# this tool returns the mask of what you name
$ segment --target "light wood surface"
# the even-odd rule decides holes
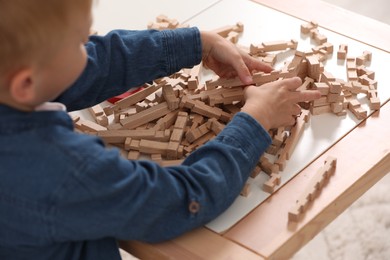
[[[219,259],[223,260],[232,259],[259,260],[263,259],[262,257],[239,245],[205,228],[199,228],[176,239],[162,243],[156,244],[149,244],[133,241],[132,242],[124,241],[120,243],[121,248],[135,256],[143,260],[152,259],[187,259]]]

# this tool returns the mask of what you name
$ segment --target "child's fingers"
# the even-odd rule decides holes
[[[247,66],[244,61],[240,55],[239,59],[238,59],[232,63],[232,65],[236,72],[237,72],[238,76],[243,83],[247,85],[251,84],[253,83],[253,79],[251,74]]]
[[[267,73],[271,72],[273,69],[271,66],[247,54],[243,54],[243,58],[245,63],[246,64],[250,71],[261,71]]]
[[[298,91],[294,93],[295,95],[294,99],[293,97],[293,102],[296,103],[310,101],[318,99],[321,97],[321,93],[319,91],[315,90],[305,90],[301,91]]]
[[[292,91],[294,91],[302,85],[302,80],[298,77],[294,77],[292,78],[288,78],[281,81],[279,82],[282,84],[289,90]]]

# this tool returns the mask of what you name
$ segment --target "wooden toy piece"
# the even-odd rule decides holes
[[[357,81],[358,79],[357,72],[356,59],[351,57],[347,57],[347,61],[346,65],[347,71],[347,77],[348,81]]]
[[[166,158],[169,159],[177,159],[179,158],[179,154],[178,151],[180,146],[180,142],[170,141],[166,149]]]
[[[169,143],[170,142],[164,142],[154,141],[143,139],[142,138],[139,142],[139,152],[146,154],[161,154],[164,156],[166,156]]]
[[[209,132],[211,130],[208,128],[208,124],[207,122],[195,129],[188,131],[186,135],[186,140],[190,143],[192,143],[201,137]]]
[[[375,72],[369,70],[363,65],[357,67],[357,73],[360,78],[361,76],[365,75],[370,79],[374,80],[375,78]]]
[[[335,77],[329,72],[326,71],[322,72],[320,76],[320,80],[318,81],[323,82],[324,82],[328,84],[330,84],[330,82],[334,82],[335,81]]]
[[[155,161],[156,162],[162,161],[163,159],[161,154],[151,154],[150,156],[151,160]]]
[[[140,112],[134,115],[128,117],[120,121],[120,123],[124,129],[133,129],[137,127],[145,124],[151,121],[159,118],[171,112],[171,111],[168,107],[168,106],[167,102],[164,102],[157,105]]]
[[[333,81],[335,82],[330,82],[329,85],[329,92],[335,94],[339,94],[340,96],[342,89],[341,83],[337,82]]]
[[[339,49],[337,53],[337,59],[341,60],[345,60],[347,56],[348,50],[348,45],[344,44],[340,44],[339,47]]]
[[[125,139],[129,137],[135,140],[146,139],[158,141],[168,141],[171,135],[169,130],[161,131],[162,130],[156,131],[155,129],[137,130],[136,130],[132,129],[134,130],[111,130],[99,131],[96,135],[103,139],[106,143],[116,144],[120,143],[124,143]]]
[[[289,41],[280,41],[264,42],[257,46],[252,44],[250,46],[250,53],[251,55],[255,55],[259,53],[266,52],[281,51],[289,49],[297,49],[298,43],[299,42],[293,39]]]
[[[174,110],[178,108],[179,106],[179,100],[174,93],[172,85],[168,84],[162,86],[162,91],[164,98],[168,105],[168,107],[170,110]]]
[[[206,81],[206,85],[208,89],[212,89],[221,86],[225,88],[230,88],[244,86],[244,85],[238,77],[230,79],[226,79],[220,78],[214,80]],[[267,83],[278,79],[279,78],[284,77],[287,75],[283,75],[280,70],[275,70],[270,73],[259,72],[255,73],[252,75],[253,81],[257,86],[259,86],[265,83]]]
[[[107,128],[96,123],[88,120],[80,120],[76,122],[75,127],[84,132],[93,132],[106,131],[107,129]]]
[[[187,85],[189,90],[194,90],[198,88],[199,82],[200,72],[201,66],[200,64],[193,67],[190,72],[190,77],[187,82],[188,83]]]
[[[270,176],[279,172],[279,168],[278,165],[271,163],[267,157],[263,156],[260,159],[260,167],[262,171],[263,171]]]
[[[377,91],[375,90],[370,90],[368,95],[370,104],[370,108],[374,110],[379,110],[380,108],[380,101],[377,95]]]
[[[332,43],[326,42],[322,44],[313,48],[312,49],[314,53],[318,52],[322,52],[322,50],[325,51],[326,54],[331,54],[333,53],[334,47]]]
[[[108,126],[109,121],[103,110],[103,109],[100,104],[98,104],[92,107],[88,108],[88,110],[97,123],[103,126]]]
[[[297,51],[296,51],[294,56],[292,60],[287,66],[287,72],[288,70],[291,74],[291,77],[296,76],[297,76],[301,68],[303,62],[305,58],[305,54],[303,52]],[[284,77],[286,77],[285,75]]]
[[[104,110],[106,114],[107,115],[111,115],[115,111],[125,108],[129,107],[141,101],[151,94],[153,93],[163,86],[167,82],[162,82],[159,84],[150,86],[123,99],[116,102],[113,106],[105,107]]]
[[[212,89],[216,87],[221,86],[228,88],[235,87],[244,86],[244,85],[238,77],[234,78],[228,79],[221,78],[214,80],[206,81],[206,85],[207,89]]]
[[[242,88],[236,88],[234,89],[226,89],[222,94],[222,103],[226,105],[227,104],[231,104],[238,101],[239,102],[243,100],[244,98],[244,92]]]
[[[304,34],[309,34],[311,30],[316,29],[314,28],[318,28],[318,23],[314,21],[310,21],[309,23],[303,24],[301,26],[301,33]]]
[[[168,18],[166,15],[160,14],[162,15],[157,16],[155,22],[149,22],[147,26],[148,29],[162,30],[171,29],[175,29],[180,27],[181,26],[177,20]]]
[[[217,119],[213,118],[212,118],[208,120],[209,127],[207,127],[217,135],[224,129],[225,125],[219,122],[218,121]]]
[[[279,170],[284,170],[284,169],[286,165],[286,161],[291,158],[291,157],[296,145],[304,130],[304,126],[309,120],[309,114],[310,114],[308,110],[302,110],[301,114],[298,118],[297,116],[297,121],[295,125],[291,129],[289,137],[286,140],[283,148],[279,150],[276,156],[275,164],[279,167]]]
[[[321,70],[321,66],[319,61],[317,57],[313,56],[308,56],[306,57],[308,64],[308,71],[307,76],[315,80],[315,81],[319,81],[320,76],[322,71]]]
[[[302,110],[301,115],[297,117],[297,121],[295,125],[293,127],[290,132],[290,136],[286,139],[284,148],[286,152],[286,159],[288,160],[290,159],[295,148],[299,140],[303,133],[305,124],[308,120],[308,119],[310,112],[307,110]]]
[[[376,90],[377,86],[377,81],[370,78],[365,74],[366,75],[363,75],[358,78],[359,82],[363,84],[369,86],[373,86]]]
[[[315,115],[319,115],[327,113],[331,113],[332,112],[330,104],[328,104],[326,105],[314,107],[313,106],[310,110],[311,114],[315,116]]]
[[[237,32],[233,31],[229,33],[226,39],[231,42],[235,44],[238,42],[239,36],[240,34]]]
[[[263,184],[263,191],[267,192],[268,193],[273,193],[275,190],[276,186],[280,185],[281,181],[281,175],[278,173],[272,173],[271,176],[271,178]]]
[[[69,114],[71,118],[73,123],[75,123],[79,121],[80,120],[80,116],[78,115],[73,114]]]
[[[337,162],[336,158],[329,156],[325,161],[324,165],[322,166],[312,178],[304,191],[299,199],[297,200],[295,205],[291,209],[288,214],[289,221],[298,221],[301,215],[306,211],[308,206],[310,202],[314,200],[314,199],[324,186],[325,182],[330,178],[330,176],[334,174],[336,166],[336,162]]]
[[[253,74],[253,82],[257,85],[255,86],[260,86],[264,84],[269,82],[274,81],[280,78],[286,77],[286,76],[281,74],[283,73],[279,70],[274,70],[269,73],[259,72]]]
[[[225,26],[212,30],[212,32],[216,33],[225,38],[227,38],[231,32],[242,33],[244,29],[244,27],[243,23],[239,22],[238,21],[235,25],[231,26]]]
[[[178,110],[174,110],[176,111],[172,111],[167,114],[159,119],[157,121],[154,127],[153,126],[154,130],[164,130],[170,128],[175,122],[178,114]]]
[[[356,65],[361,66],[359,65],[363,65],[367,62],[370,62],[372,58],[372,53],[368,51],[364,51],[362,55],[356,58]]]
[[[362,120],[366,118],[368,113],[365,109],[360,106],[356,107],[348,107],[349,109],[355,116],[358,120]]]
[[[327,37],[324,35],[320,34],[317,28],[313,28],[315,29],[310,30],[310,34],[311,38],[312,39],[319,45],[323,44],[327,42]]]
[[[315,84],[314,82],[313,88],[314,90],[318,90],[321,94],[322,96],[327,95],[328,95],[330,91],[329,92],[329,88],[330,88],[328,84],[321,82],[316,82]]]
[[[190,116],[192,124],[191,125],[190,130],[192,130],[196,128],[203,123],[204,119],[203,116],[202,116],[198,114],[191,114]]]
[[[140,152],[138,151],[130,150],[128,153],[128,157],[127,155],[128,160],[138,160],[140,156]]]
[[[256,165],[255,169],[251,172],[250,176],[251,178],[255,178],[261,173],[261,169],[259,165]]]
[[[250,185],[249,183],[245,183],[245,184],[241,192],[240,193],[241,196],[248,197],[250,193]]]
[[[171,142],[175,142],[180,143],[184,134],[184,130],[187,124],[188,120],[188,113],[184,112],[179,112],[173,129],[170,140]]]

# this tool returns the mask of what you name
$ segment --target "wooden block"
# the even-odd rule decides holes
[[[337,53],[337,59],[344,60],[346,59],[348,51],[348,45],[344,44],[340,44],[342,45],[339,45],[339,49]]]
[[[309,182],[304,191],[296,202],[296,204],[289,210],[288,215],[289,221],[298,221],[300,217],[304,212],[307,208],[310,201],[313,201],[323,187],[325,183],[335,171],[337,159],[336,158],[329,156],[325,161],[323,166],[319,169]]]
[[[279,169],[278,165],[271,163],[268,158],[267,158],[263,156],[260,159],[260,167],[262,171],[263,171],[270,176],[273,174],[274,174],[278,173]]]
[[[168,107],[170,110],[174,110],[178,108],[179,106],[179,100],[175,95],[173,89],[174,88],[170,85],[168,84],[163,86],[162,87],[162,91],[164,98],[168,105]]]
[[[276,186],[280,185],[281,181],[281,176],[282,175],[273,173],[272,175],[271,173],[271,178],[266,182],[263,185],[263,191],[270,193],[273,193],[275,190]]]
[[[329,92],[332,93],[336,94],[340,94],[342,90],[342,87],[340,83],[338,82],[330,82],[329,87]]]
[[[166,156],[169,143],[167,142],[162,142],[154,141],[143,139],[142,138],[139,142],[139,150],[141,153],[150,154],[161,154],[164,156]]]
[[[325,106],[312,107],[310,110],[310,111],[312,115],[318,115],[326,113],[330,113],[331,112],[331,108],[330,105],[323,105]]]
[[[158,85],[154,85],[150,86],[123,99],[118,101],[112,106],[104,108],[106,115],[111,115],[115,111],[131,106],[141,101],[151,94],[153,93],[163,86],[166,82],[162,82]]]
[[[138,151],[130,150],[128,153],[128,157],[126,157],[130,160],[138,160],[140,156],[140,152]]]
[[[178,156],[178,151],[180,144],[181,143],[177,142],[170,141],[166,149],[166,158],[169,159],[179,159]]]
[[[124,129],[133,129],[141,125],[142,125],[159,118],[171,112],[171,111],[168,107],[168,103],[164,102],[157,105],[140,112],[134,115],[130,116],[126,118],[120,122]]]
[[[314,21],[310,21],[309,23],[303,24],[301,26],[301,33],[304,34],[309,34],[311,30],[316,28],[318,27],[318,23]]]
[[[329,104],[328,97],[326,96],[322,96],[318,99],[313,101],[312,103],[313,107],[315,107],[327,105]]]
[[[367,116],[368,112],[360,106],[358,107],[349,107],[349,109],[355,116],[358,120],[362,120],[366,118],[367,118]]]
[[[248,197],[248,196],[250,192],[250,187],[249,183],[246,183],[243,188],[241,192],[240,193],[241,196]]]
[[[78,129],[82,131],[88,131],[93,132],[106,131],[107,129],[107,128],[96,123],[88,120],[80,120],[76,123],[79,123],[79,127]]]
[[[314,85],[313,89],[315,90],[318,90],[321,94],[322,95],[326,95],[330,92],[330,88],[328,84],[326,83],[321,82],[318,82],[314,83]]]
[[[284,149],[286,150],[286,159],[288,160],[290,159],[295,148],[299,140],[303,133],[305,124],[306,122],[304,118],[306,117],[309,112],[310,111],[304,110],[303,110],[301,114],[297,119],[295,126],[291,129],[290,134],[290,135],[286,140]]]

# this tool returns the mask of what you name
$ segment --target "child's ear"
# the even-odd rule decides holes
[[[15,74],[12,76],[9,87],[9,91],[11,96],[14,100],[15,101],[20,104],[29,104],[34,100],[35,96],[35,84],[33,74],[33,70],[29,68],[27,70],[27,68],[19,71]]]

